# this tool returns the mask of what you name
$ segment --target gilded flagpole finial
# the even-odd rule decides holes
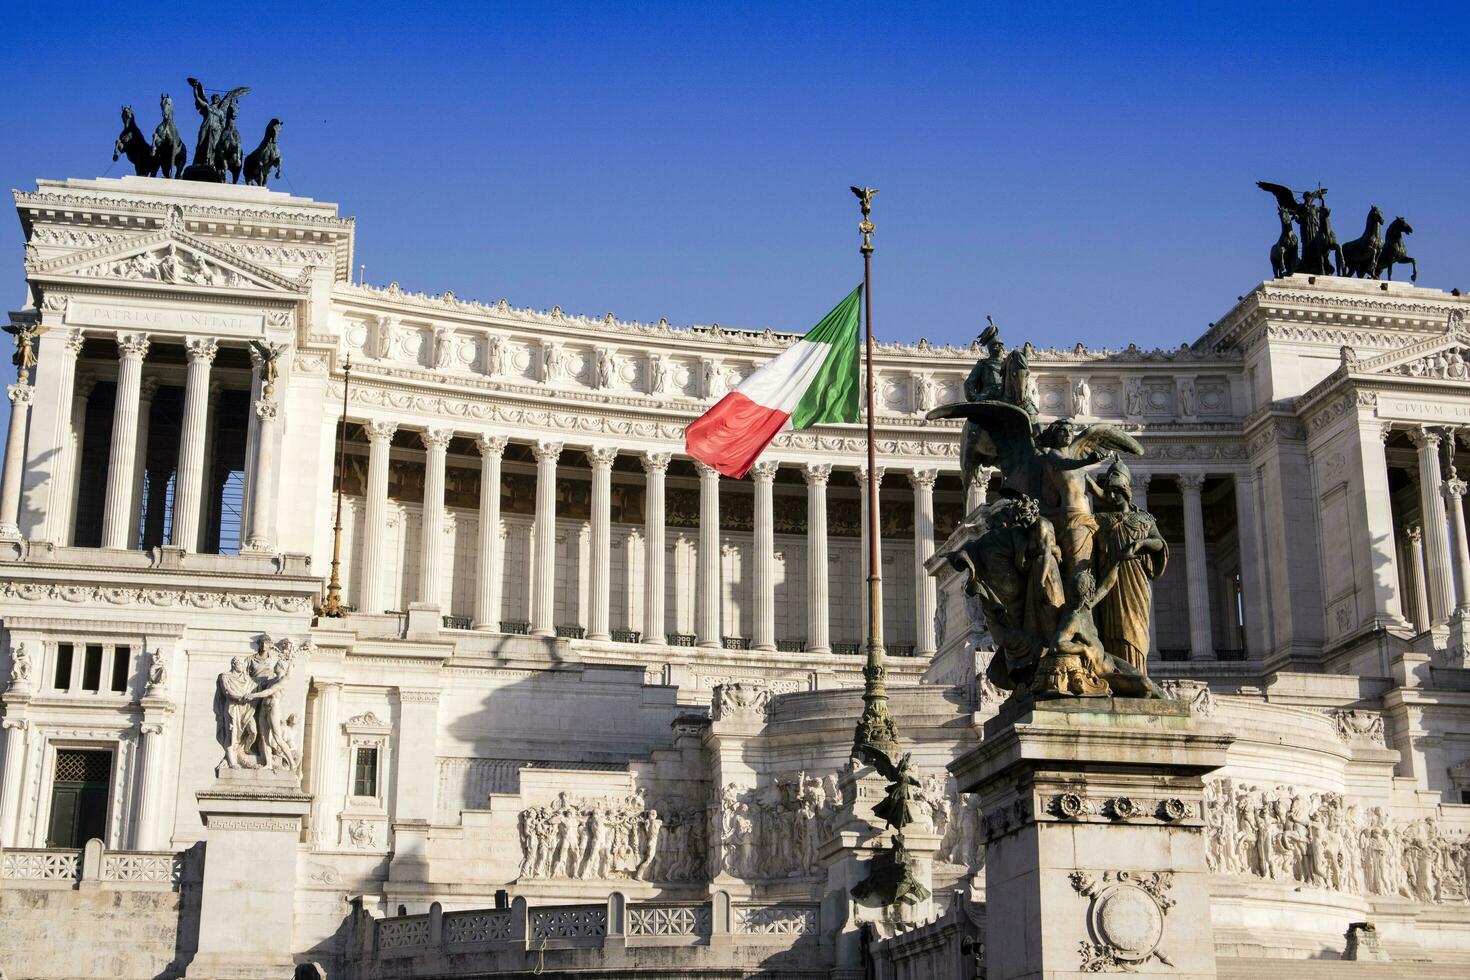
[[[850,188],[860,201],[860,207],[863,218],[858,227],[863,236],[863,242],[859,250],[864,254],[871,254],[874,249],[871,238],[876,226],[870,220],[872,198],[878,193],[878,188],[860,187],[854,185]]]

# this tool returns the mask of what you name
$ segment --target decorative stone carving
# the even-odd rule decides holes
[[[1077,417],[1083,417],[1089,415],[1091,410],[1091,388],[1086,376],[1082,375],[1075,378],[1071,387],[1071,414]]]
[[[167,689],[169,672],[165,656],[161,648],[155,648],[150,655],[147,671],[147,684],[145,694],[150,697],[161,696]]]
[[[1073,871],[1068,877],[1077,893],[1090,900],[1087,919],[1091,941],[1081,941],[1080,950],[1082,972],[1132,972],[1144,963],[1154,959],[1168,967],[1174,964],[1158,948],[1163,936],[1165,916],[1175,903],[1168,895],[1174,877],[1168,872],[1105,871],[1100,875],[1086,871]]]
[[[713,687],[711,707],[711,719],[718,721],[744,717],[766,720],[772,701],[779,692],[766,685],[738,681],[718,684]]]
[[[704,865],[704,817],[701,809],[693,808],[662,814],[647,805],[640,791],[623,799],[576,800],[564,791],[552,803],[522,810],[518,824],[522,858],[519,874],[521,879],[558,878],[604,880],[627,879],[671,881],[696,879]]]
[[[1280,785],[1266,789],[1227,778],[1206,782],[1205,803],[1207,858],[1210,871],[1306,885],[1354,895],[1387,895],[1429,903],[1466,900],[1465,869],[1470,856],[1470,840],[1449,836],[1435,816],[1395,823],[1382,806],[1363,807],[1334,792],[1302,791],[1299,787]]]
[[[1376,747],[1386,747],[1386,740],[1383,716],[1377,712],[1354,709],[1338,709],[1331,713],[1335,731],[1339,739],[1346,744],[1370,744]]]
[[[1212,691],[1205,682],[1185,679],[1170,678],[1159,681],[1159,685],[1168,697],[1189,703],[1191,714],[1201,717],[1212,718],[1216,711],[1217,704]]]
[[[12,651],[11,658],[11,671],[8,691],[19,692],[29,690],[31,685],[32,667],[31,659],[26,643],[22,642],[16,644]]]
[[[750,880],[813,876],[820,874],[819,843],[830,835],[843,802],[835,772],[822,779],[802,771],[789,776],[777,776],[763,788],[748,789],[732,783],[721,792],[711,813],[710,841],[714,844],[712,873]]]

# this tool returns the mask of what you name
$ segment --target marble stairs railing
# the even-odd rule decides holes
[[[185,872],[185,856],[183,852],[108,850],[98,839],[91,839],[83,849],[46,849],[14,848],[0,849],[0,880],[16,883],[8,887],[26,887],[72,889],[106,888],[135,891],[178,891]]]

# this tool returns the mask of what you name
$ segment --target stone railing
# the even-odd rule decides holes
[[[93,839],[82,849],[6,849],[0,852],[0,879],[27,883],[34,887],[72,889],[114,888],[124,890],[178,891],[183,876],[184,854],[167,851],[108,851],[100,840]]]
[[[437,957],[516,950],[534,952],[595,949],[709,945],[715,936],[728,945],[766,946],[775,942],[786,947],[809,937],[813,945],[819,940],[819,905],[806,903],[766,904],[732,903],[726,892],[717,892],[711,901],[700,903],[628,903],[623,893],[615,892],[599,904],[564,904],[532,907],[519,896],[506,908],[444,912],[436,901],[428,913],[371,920],[371,932],[364,935],[360,955],[365,959],[387,960],[408,957]]]

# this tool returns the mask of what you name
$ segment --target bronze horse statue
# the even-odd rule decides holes
[[[1293,214],[1283,207],[1278,207],[1278,214],[1281,224],[1281,234],[1270,250],[1270,258],[1274,278],[1283,278],[1289,276],[1295,272],[1298,259],[1298,238],[1293,226]]]
[[[232,177],[232,183],[238,183],[243,165],[242,148],[240,134],[236,124],[237,108],[235,102],[226,106],[225,117],[225,124],[218,147],[215,166],[222,173],[228,170]]]
[[[1384,246],[1377,259],[1374,278],[1378,278],[1378,274],[1386,269],[1388,278],[1392,282],[1393,264],[1411,264],[1411,283],[1417,281],[1417,264],[1414,258],[1408,255],[1403,240],[1405,235],[1413,233],[1413,229],[1403,217],[1396,217],[1389,225],[1386,232]]]
[[[1381,232],[1385,219],[1382,211],[1378,207],[1372,206],[1367,216],[1364,234],[1342,246],[1343,269],[1340,274],[1361,278],[1378,277],[1378,261],[1384,245]]]
[[[1319,219],[1318,232],[1313,242],[1311,251],[1316,258],[1322,274],[1344,275],[1344,268],[1342,251],[1332,227],[1330,219],[1331,209],[1323,204],[1319,209]],[[1332,261],[1332,267],[1328,268],[1329,257]]]
[[[278,132],[283,123],[279,118],[273,118],[267,125],[265,134],[260,144],[245,157],[243,168],[246,183],[265,187],[268,173],[274,167],[276,179],[281,178],[281,157],[277,143]]]
[[[138,176],[150,176],[153,169],[153,150],[136,123],[131,105],[123,105],[121,111],[123,129],[115,142],[113,160],[117,161],[120,155],[126,155]]]
[[[181,177],[187,161],[187,148],[179,133],[174,120],[174,110],[172,98],[166,93],[161,96],[160,103],[162,118],[153,134],[152,147],[153,164],[149,176]]]

